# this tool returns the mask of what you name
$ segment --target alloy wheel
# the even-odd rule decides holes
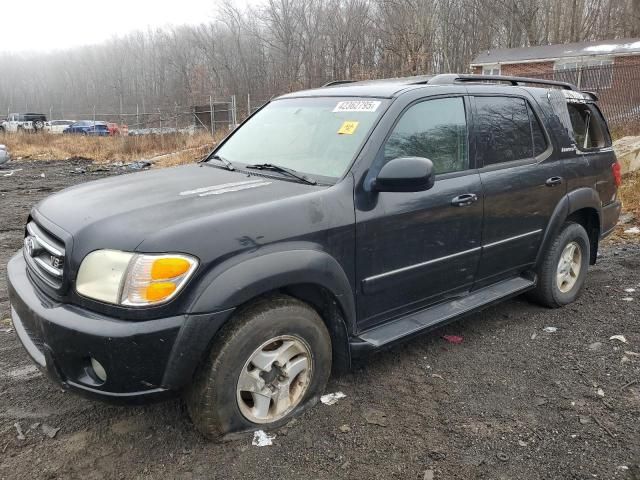
[[[558,263],[556,275],[556,281],[558,289],[564,294],[572,290],[578,279],[580,274],[582,258],[582,250],[580,246],[577,242],[570,242],[564,248]]]
[[[312,372],[312,360],[310,348],[305,341],[298,337],[285,335],[276,337],[264,343],[253,352],[245,364],[238,378],[236,393],[237,400],[240,411],[245,418],[254,423],[269,423],[274,422],[282,418],[292,411],[302,400],[310,383]]]

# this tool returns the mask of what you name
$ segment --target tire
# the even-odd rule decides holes
[[[537,287],[528,295],[531,299],[540,304],[550,308],[558,308],[573,302],[580,296],[586,277],[589,264],[590,252],[590,241],[586,231],[582,225],[572,222],[566,222],[561,231],[545,253],[545,257],[536,272],[538,281]],[[572,257],[571,267],[562,258],[564,253],[565,259]],[[576,253],[570,253],[573,246]],[[562,281],[559,276],[565,276]],[[564,265],[560,265],[562,259]]]
[[[44,128],[44,122],[40,120],[37,120],[33,122],[33,125],[34,131],[38,132]]]
[[[186,393],[185,400],[187,410],[196,429],[209,439],[219,439],[226,434],[265,429],[278,428],[317,402],[327,383],[331,369],[332,353],[330,336],[324,323],[316,311],[304,303],[287,296],[281,295],[263,298],[236,313],[216,338],[210,354],[197,372],[193,383]],[[276,358],[271,354],[282,351],[277,357],[287,359],[280,367],[275,362],[260,370],[252,361],[264,365],[264,358]],[[269,385],[287,385],[287,381],[290,387],[277,388],[273,391],[268,389]],[[251,392],[244,389],[248,384],[254,391],[259,390],[260,394]],[[291,406],[284,408],[287,397]],[[306,359],[306,370],[300,370],[305,363],[302,359]],[[254,378],[260,378],[254,385]]]

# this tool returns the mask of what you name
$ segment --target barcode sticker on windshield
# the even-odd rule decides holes
[[[356,101],[342,101],[337,104],[333,111],[334,112],[375,112],[381,103],[380,101],[370,101],[358,100]]]

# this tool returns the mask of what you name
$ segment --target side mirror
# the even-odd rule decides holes
[[[380,171],[377,177],[373,182],[372,189],[379,192],[415,192],[428,190],[433,187],[435,179],[435,174],[432,161],[426,158],[418,157],[400,157],[392,160],[385,164]]]

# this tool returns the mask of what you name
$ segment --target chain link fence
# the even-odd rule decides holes
[[[611,126],[618,127],[640,122],[640,63],[636,65],[630,64],[618,64],[610,63],[596,66],[579,66],[548,72],[526,75],[534,78],[547,79],[569,82],[575,85],[581,90],[593,92],[598,96],[599,100],[598,104]]]
[[[209,132],[213,135],[231,130],[247,117],[271,99],[253,96],[249,94],[240,98],[235,95],[225,98],[211,96],[195,105],[180,105],[176,103],[171,107],[147,107],[141,108],[138,104],[133,108],[123,108],[116,112],[94,106],[87,111],[71,112],[62,107],[51,107],[45,111],[37,112],[46,115],[49,121],[61,120],[103,122],[117,124],[121,133],[126,132],[131,135],[182,133]],[[23,113],[19,106],[10,106],[1,110],[6,113],[7,117],[12,113]]]

